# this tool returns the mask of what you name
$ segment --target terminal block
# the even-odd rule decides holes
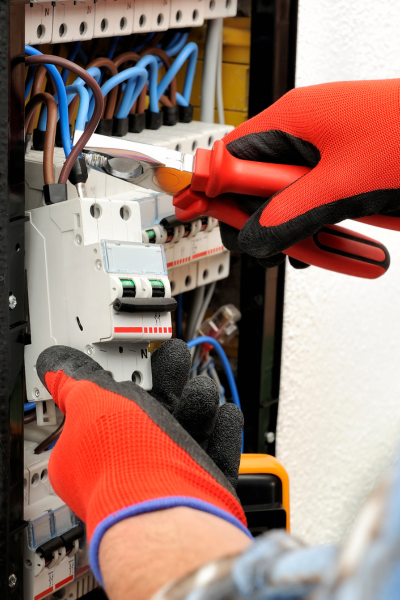
[[[39,425],[55,424],[55,409],[49,393],[39,380],[35,367],[37,357],[43,349],[56,344],[72,346],[91,356],[118,381],[131,380],[149,391],[152,385],[149,343],[170,339],[172,335],[171,313],[177,302],[172,298],[163,245],[142,243],[140,211],[138,203],[114,199],[77,198],[72,200],[28,211],[29,220],[26,225],[26,266],[31,334],[31,343],[25,347],[25,362],[27,397],[37,402],[37,421]]]

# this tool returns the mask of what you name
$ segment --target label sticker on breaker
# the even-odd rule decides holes
[[[34,600],[40,600],[46,596],[54,591],[54,568],[50,570],[46,568],[34,578]]]
[[[66,558],[56,567],[55,571],[54,584],[54,589],[57,590],[67,584],[74,580],[75,572],[75,556],[70,559]]]
[[[192,243],[191,256],[192,260],[196,260],[204,257],[207,255],[208,247],[208,235],[203,233],[203,234],[196,236]]]

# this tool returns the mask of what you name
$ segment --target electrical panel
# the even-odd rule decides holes
[[[44,153],[38,144],[38,131],[34,131],[32,141],[25,146],[25,262],[29,335],[25,349],[26,404],[24,462],[24,516],[27,526],[24,532],[24,600],[63,598],[78,600],[98,586],[90,570],[85,527],[52,489],[48,475],[48,465],[55,439],[44,450],[40,448],[61,425],[62,415],[36,374],[36,360],[42,350],[56,344],[72,346],[92,357],[118,381],[131,380],[147,390],[152,389],[151,346],[172,338],[176,324],[174,310],[181,294],[212,284],[229,276],[230,254],[222,244],[218,220],[207,216],[184,224],[177,220],[170,195],[145,189],[90,168],[84,187],[67,182],[67,201],[51,203],[45,195]],[[41,45],[50,44],[78,59],[90,61],[91,44],[119,48],[118,53],[135,50],[134,44],[160,39],[166,34],[170,48],[176,46],[167,62],[173,63],[187,39],[187,28],[202,26],[205,20],[235,15],[237,0],[56,0],[25,5],[25,42],[42,50]],[[200,148],[211,150],[215,141],[221,139],[232,130],[233,126],[192,120],[190,102],[177,90],[179,118],[168,125],[170,87],[165,90],[156,124],[148,122],[149,114],[143,113],[147,126],[123,134],[122,139],[159,146],[180,152],[194,154]],[[65,151],[58,142],[52,157],[53,180],[57,182],[65,162]],[[111,75],[98,70],[96,77],[100,84]],[[128,86],[122,81],[116,108]],[[115,126],[103,114],[103,125]],[[158,58],[159,80],[163,77],[161,62]],[[77,116],[75,108],[70,115],[72,125]],[[45,139],[43,126],[39,133]]]

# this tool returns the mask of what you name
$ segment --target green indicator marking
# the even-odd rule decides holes
[[[135,287],[135,283],[131,280],[127,279],[122,279],[120,280],[121,282],[123,287]]]
[[[149,280],[153,288],[154,287],[163,287],[164,285],[162,281],[158,280]]]
[[[147,234],[150,240],[151,239],[155,237],[155,235],[156,235],[154,230],[150,229],[151,230],[147,230]]]

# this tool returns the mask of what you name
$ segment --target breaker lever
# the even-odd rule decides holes
[[[328,270],[367,279],[376,279],[382,275],[388,270],[390,263],[390,255],[385,246],[379,242],[358,233],[336,225],[327,225],[314,235],[283,251],[287,255],[302,262]],[[173,202],[177,218],[183,222],[190,221],[205,216],[211,216],[237,229],[241,229],[250,216],[240,208],[228,193],[215,198],[208,198],[203,192],[195,192],[190,187],[175,195]]]

